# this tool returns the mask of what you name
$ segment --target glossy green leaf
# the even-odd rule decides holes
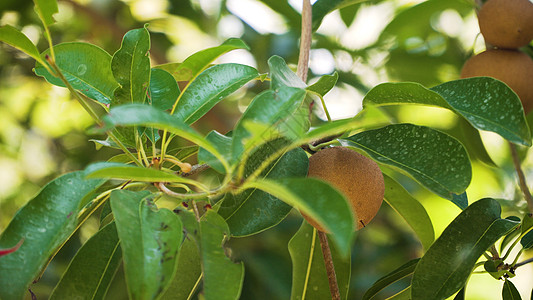
[[[111,193],[110,199],[124,259],[124,267],[129,296],[133,299],[154,299],[164,292],[170,283],[176,271],[178,259],[178,251],[182,241],[182,225],[179,219],[172,211],[163,208],[158,210],[150,198],[150,193],[146,191],[140,192],[135,192],[124,190],[116,190]]]
[[[194,240],[186,237],[179,251],[177,272],[171,284],[161,298],[164,300],[186,300],[190,299],[198,287],[198,282],[201,278],[202,271],[199,250]]]
[[[521,231],[522,226],[519,225],[511,232],[506,235],[503,239],[500,244],[500,253],[503,253],[504,250],[506,246],[507,246],[511,243],[521,234],[522,230]],[[506,218],[519,222],[520,222],[520,218],[519,218],[515,216],[510,216]]]
[[[466,286],[464,287],[458,292],[454,298],[454,300],[465,300],[465,292]]]
[[[517,95],[504,83],[493,78],[485,77],[477,77],[446,82],[431,89],[438,93],[449,103],[475,127],[481,130],[485,130],[495,132],[511,142],[529,146],[531,146],[531,134],[526,120],[521,102]]]
[[[329,92],[330,90],[334,88],[339,76],[337,72],[336,72],[332,75],[324,75],[315,83],[306,88],[306,90],[311,91],[320,95],[323,96]]]
[[[191,82],[184,92],[177,104],[174,114],[186,124],[191,124],[197,121],[223,99],[259,75],[256,69],[252,67],[244,65],[231,63],[233,64],[222,64],[216,65],[207,69],[198,75],[195,80]]]
[[[276,225],[284,219],[291,210],[290,206],[273,196],[263,191],[255,189],[249,189],[237,194],[226,194],[222,204],[219,208],[218,212],[226,221],[233,236],[245,236],[255,234]],[[286,153],[277,159],[268,167],[262,172],[261,177],[265,177],[271,179],[293,177],[306,177],[308,169],[308,158],[305,152],[300,148],[296,148]],[[288,142],[283,139],[278,139],[266,143],[258,148],[247,160],[244,173],[245,178],[250,174],[268,157],[273,154],[281,147]]]
[[[475,158],[482,162],[491,167],[497,167],[496,163],[492,159],[488,153],[485,146],[483,141],[481,138],[479,130],[475,128],[467,121],[463,118],[460,118],[459,123],[460,131],[463,137],[460,141],[461,141],[471,156],[471,159]]]
[[[113,92],[118,85],[114,78],[110,68],[111,60],[111,56],[105,51],[97,46],[88,43],[76,42],[64,43],[54,46],[54,50],[56,58],[56,64],[72,87],[88,97],[108,105],[113,97]],[[50,83],[59,86],[66,87],[62,80],[50,74],[43,65],[37,63],[35,69],[36,74],[43,77]],[[50,53],[49,49],[41,54],[41,58]]]
[[[152,68],[150,76],[149,91],[148,103],[157,108],[161,110],[166,110],[170,109],[175,102],[179,95],[180,91],[177,83],[174,79],[171,74],[161,69]]]
[[[271,83],[271,88],[274,90],[278,89],[281,87],[286,87],[305,88],[306,85],[298,75],[291,70],[287,65],[284,59],[279,56],[272,56],[268,61],[270,71]]]
[[[178,266],[177,271],[173,280],[169,287],[162,297],[165,300],[186,300],[193,299],[192,297],[199,289],[201,285],[202,273],[202,269],[199,245],[200,241],[199,236],[199,224],[193,212],[182,207],[177,207],[174,211],[183,223],[184,240],[180,249],[178,259]]]
[[[346,139],[350,145],[362,149],[378,162],[394,166],[401,169],[409,174],[420,183],[440,196],[450,200],[453,198],[453,194],[462,194],[471,182],[472,170],[469,158],[463,146],[454,138],[446,134],[427,127],[410,124],[394,124],[377,129],[365,131],[354,135]]]
[[[530,146],[531,142],[531,134],[525,118],[521,102],[516,94],[506,85],[500,81],[487,77],[477,77],[452,81],[428,89],[417,83],[385,83],[377,86],[365,96],[364,104],[371,103],[378,105],[405,104],[420,104],[437,106],[449,109],[464,117],[476,128],[494,132],[498,134],[512,142]]]
[[[201,254],[203,271],[203,292],[206,300],[212,300],[239,299],[244,278],[244,263],[235,263],[226,256],[223,246],[230,234],[229,229],[223,218],[212,210],[208,210],[201,220],[200,225]]]
[[[38,275],[59,246],[71,235],[77,224],[77,214],[81,208],[92,194],[103,182],[102,180],[85,180],[82,172],[72,172],[64,175],[48,183],[37,195],[18,211],[0,237],[0,249],[14,247],[21,239],[25,240],[18,250],[0,258],[0,298],[5,299],[22,299],[29,286]]]
[[[411,294],[411,288],[410,286],[400,292],[386,299],[387,300],[410,300],[412,299]]]
[[[280,134],[291,139],[295,139],[303,135],[305,126],[300,117],[293,114],[302,103],[305,96],[305,91],[299,88],[285,87],[280,87],[278,91],[268,90],[256,96],[242,116],[235,127],[233,134],[232,147],[232,156],[235,163],[243,155],[245,151],[251,151],[254,146],[279,137]],[[264,126],[262,129],[251,132],[247,126],[254,123]]]
[[[116,179],[151,182],[171,182],[190,183],[194,183],[194,180],[178,176],[174,174],[151,168],[146,168],[122,163],[110,162],[99,162],[88,165],[84,171],[87,178],[95,178]]]
[[[244,49],[249,50],[249,47],[241,40],[236,38],[232,38],[227,40],[219,46],[205,49],[195,53],[187,58],[183,63],[177,64],[174,63],[157,66],[157,68],[161,68],[172,74],[177,81],[189,81],[193,79],[204,70],[218,57],[233,50],[240,49]]]
[[[4,42],[14,47],[23,52],[42,64],[44,63],[37,48],[33,43],[27,36],[17,29],[9,25],[5,25],[0,27],[0,41]]]
[[[418,257],[417,259],[413,259],[376,281],[365,293],[362,300],[368,300],[373,299],[375,295],[388,286],[401,279],[412,274],[414,271],[419,260]]]
[[[502,291],[502,300],[520,300],[522,299],[519,292],[512,282],[508,280],[505,280]]]
[[[524,249],[529,249],[533,247],[533,229],[526,234],[524,235],[520,241],[521,244]]]
[[[214,146],[228,161],[231,160],[231,152],[227,151],[227,149],[231,149],[232,141],[231,137],[228,137],[216,131],[212,131],[206,136],[206,140]],[[198,159],[199,163],[206,163],[215,170],[223,175],[225,172],[224,166],[210,153],[201,147],[198,151]]]
[[[298,299],[331,299],[331,294],[326,269],[317,230],[304,221],[299,229],[289,242],[288,247],[292,262],[292,282],[291,299],[295,300]],[[351,272],[350,257],[343,258],[336,249],[334,244],[329,241],[330,248],[340,294],[340,299],[347,299]]]
[[[324,228],[330,232],[339,252],[346,257],[350,251],[352,241],[354,237],[355,228],[354,223],[354,217],[346,199],[343,195],[326,182],[313,178],[279,178],[274,180],[270,179],[263,179],[245,183],[246,188],[256,188],[262,190],[287,203],[318,222]]]
[[[461,289],[465,284],[480,256],[501,237],[510,231],[518,222],[500,218],[501,208],[497,201],[490,198],[484,198],[473,203],[453,220],[421,259],[415,270],[412,281],[412,299],[446,299]]]
[[[522,233],[524,233],[530,229],[532,226],[533,228],[533,213],[526,213],[523,218],[522,220],[521,229]]]
[[[112,280],[122,261],[122,255],[115,223],[110,223],[99,231],[84,244],[78,251],[70,263],[67,270],[63,275],[52,293],[50,299],[104,299]]]
[[[57,0],[33,0],[33,1],[35,5],[35,10],[40,17],[43,22],[45,26],[49,26],[55,23],[54,17],[52,16],[58,12]]]
[[[129,31],[124,35],[121,47],[113,56],[111,63],[112,72],[114,77],[119,84],[119,87],[115,89],[114,94],[113,105],[129,103],[143,103],[146,97],[150,79],[150,61],[149,57],[150,41],[149,31],[145,28],[134,29]]]
[[[206,141],[206,139],[194,130],[176,118],[163,111],[157,109],[147,105],[137,104],[124,105],[111,109],[109,114],[103,117],[104,127],[93,130],[96,132],[101,132],[110,130],[118,126],[133,126],[133,125],[157,128],[160,129],[165,129],[170,132],[189,140],[213,154],[224,166],[228,166],[227,162],[216,148]]]
[[[435,239],[433,226],[428,214],[424,207],[403,188],[400,184],[390,177],[384,174],[385,186],[385,200],[408,224],[413,230],[426,250],[431,246]]]
[[[463,210],[467,207],[468,207],[468,198],[466,192],[464,192],[460,194],[452,194],[452,198],[451,201]]]

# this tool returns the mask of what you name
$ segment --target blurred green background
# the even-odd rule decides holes
[[[310,65],[310,83],[323,74],[339,73],[339,83],[324,99],[334,119],[353,117],[361,110],[361,98],[373,86],[386,81],[415,81],[429,87],[458,78],[462,64],[471,54],[484,51],[484,42],[479,33],[473,0],[439,0],[421,1],[392,0],[388,1],[347,1],[353,4],[329,14],[313,37]],[[271,55],[280,55],[290,64],[297,64],[300,27],[300,0],[67,0],[60,1],[56,24],[51,27],[54,43],[81,41],[96,44],[112,54],[119,48],[123,34],[130,29],[139,28],[148,23],[152,41],[151,55],[152,65],[182,61],[196,51],[218,45],[230,37],[242,38],[250,47],[250,51],[235,51],[223,56],[218,62],[236,62],[252,65],[262,72],[268,72],[267,61]],[[108,159],[116,150],[96,148],[85,131],[93,122],[63,88],[53,86],[33,74],[34,60],[4,44],[0,44],[0,231],[5,228],[16,211],[48,181],[65,172],[82,169],[90,162]],[[460,139],[468,149],[473,165],[473,181],[467,192],[471,202],[487,196],[501,199],[505,216],[515,214],[525,206],[518,190],[507,144],[500,137],[485,132],[481,134],[483,144],[468,134],[469,127],[449,111],[429,107],[407,106],[386,108],[370,112],[363,120],[362,127],[375,127],[392,122],[407,122],[435,127]],[[274,228],[255,236],[230,241],[234,258],[246,262],[246,273],[242,299],[289,299],[291,286],[291,265],[287,244],[303,219],[294,211],[287,219]],[[350,299],[359,299],[376,280],[412,258],[420,256],[422,248],[408,227],[385,203],[373,223],[359,233],[352,252],[352,271]],[[43,51],[48,47],[31,0],[1,0],[0,5],[0,25],[10,24],[22,30]],[[239,91],[223,102],[199,122],[197,129],[203,132],[213,129],[223,132],[228,131],[253,97],[264,86],[256,84]],[[38,299],[46,298],[77,250],[97,229],[97,220],[89,219],[49,266],[41,280],[31,287]],[[430,193],[408,178],[399,176],[399,181],[425,206],[434,224],[437,237],[460,211],[454,204]],[[467,299],[500,299],[502,284],[489,276],[475,274],[468,284]],[[513,281],[526,300],[533,286],[533,267],[527,266],[519,269]],[[127,298],[123,276],[119,272],[107,299]],[[525,149],[521,149],[526,177],[533,178],[533,160]],[[383,299],[405,288],[409,281],[403,279],[380,294]],[[317,102],[317,123],[326,118]],[[523,258],[532,256],[531,250]]]

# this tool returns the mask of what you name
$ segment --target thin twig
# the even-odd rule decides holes
[[[197,164],[192,166],[191,171],[182,173],[182,176],[185,177],[191,176],[195,174],[199,173],[210,168],[211,167],[207,164]]]
[[[154,184],[159,190],[168,195],[175,198],[182,199],[188,199],[186,200],[195,199],[199,199],[206,198],[209,194],[204,192],[198,193],[185,193],[187,194],[182,193],[178,193],[171,190],[162,182],[158,182]]]
[[[529,258],[531,259],[528,259],[519,263],[515,264],[514,267],[515,268],[517,268],[526,264],[533,262],[533,258]]]
[[[525,176],[521,168],[521,165],[515,144],[509,143],[510,148],[513,161],[515,169],[519,179],[519,186],[521,190],[528,205],[530,213],[531,212],[533,212],[533,198],[528,188]]]
[[[325,264],[326,270],[328,277],[330,292],[333,300],[340,300],[340,293],[336,277],[333,261],[326,233],[319,230],[317,230],[320,241],[321,246]]]
[[[309,54],[311,45],[312,37],[312,10],[311,5],[309,0],[303,0],[302,17],[302,31],[300,41],[300,48],[298,64],[297,70],[297,74],[302,80],[302,81],[306,82],[307,78],[309,58]]]

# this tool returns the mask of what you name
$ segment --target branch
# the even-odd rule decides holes
[[[514,166],[519,179],[519,186],[521,190],[524,195],[524,197],[527,202],[529,209],[530,212],[533,212],[533,198],[528,188],[525,176],[521,168],[521,165],[515,144],[509,143],[510,148]]]
[[[300,48],[298,64],[297,70],[297,74],[302,80],[302,81],[306,82],[307,78],[309,59],[309,54],[311,45],[312,37],[312,10],[311,5],[309,0],[303,0],[302,17],[302,29],[300,41]]]
[[[330,292],[333,300],[340,300],[340,293],[337,281],[336,276],[335,270],[331,253],[326,233],[319,230],[317,230],[320,241],[321,246],[325,264],[326,270],[328,277]]]

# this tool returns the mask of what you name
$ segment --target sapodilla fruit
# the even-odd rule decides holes
[[[530,112],[533,107],[533,60],[526,54],[517,50],[492,49],[481,53],[472,57],[465,63],[461,72],[461,78],[466,78],[480,76],[487,76],[495,78],[507,84],[518,96],[522,103],[526,114]]]
[[[515,49],[527,45],[533,38],[533,4],[528,0],[489,0],[483,5],[478,13],[478,19],[481,32],[487,43],[499,48]]]
[[[367,225],[374,217],[377,213],[383,201],[385,188],[383,176],[379,167],[374,161],[360,154],[353,150],[343,147],[334,147],[321,150],[314,154],[309,159],[309,166],[308,177],[312,177],[321,179],[329,183],[344,194],[356,216],[357,230]],[[307,221],[318,230],[325,231],[319,224],[306,215],[302,214]]]

